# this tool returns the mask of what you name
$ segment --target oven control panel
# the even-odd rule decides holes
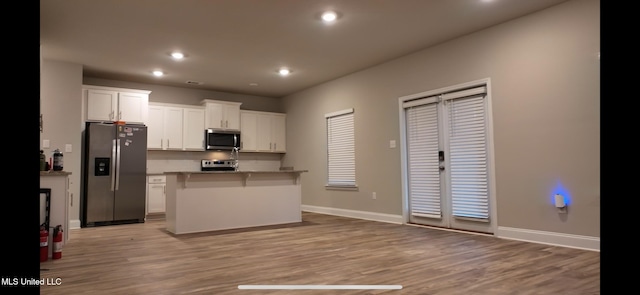
[[[236,161],[234,160],[224,160],[208,159],[205,159],[201,160],[201,170],[204,171],[234,171],[236,166]]]

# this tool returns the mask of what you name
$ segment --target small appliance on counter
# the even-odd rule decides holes
[[[201,160],[201,171],[235,171],[237,166],[237,160],[224,160],[208,159],[205,159]]]

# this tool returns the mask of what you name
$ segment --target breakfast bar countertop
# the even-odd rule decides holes
[[[166,171],[162,174],[237,174],[258,173],[299,173],[308,172],[308,170],[240,170],[236,171]]]

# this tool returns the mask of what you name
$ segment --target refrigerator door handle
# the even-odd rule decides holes
[[[118,139],[116,141],[116,152],[117,156],[116,161],[116,173],[115,180],[116,178],[115,185],[115,190],[117,190],[119,189],[120,169],[120,162],[121,156],[120,158],[121,150],[121,141],[122,140]]]
[[[110,185],[111,191],[113,191],[115,190],[115,177],[116,167],[115,167],[112,162],[111,167],[111,187]],[[112,142],[112,155],[111,157],[112,161],[116,159],[116,139],[113,139]]]

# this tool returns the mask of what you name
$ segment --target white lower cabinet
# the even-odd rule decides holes
[[[147,205],[147,214],[165,213],[166,203],[166,175],[149,175],[148,178]]]

